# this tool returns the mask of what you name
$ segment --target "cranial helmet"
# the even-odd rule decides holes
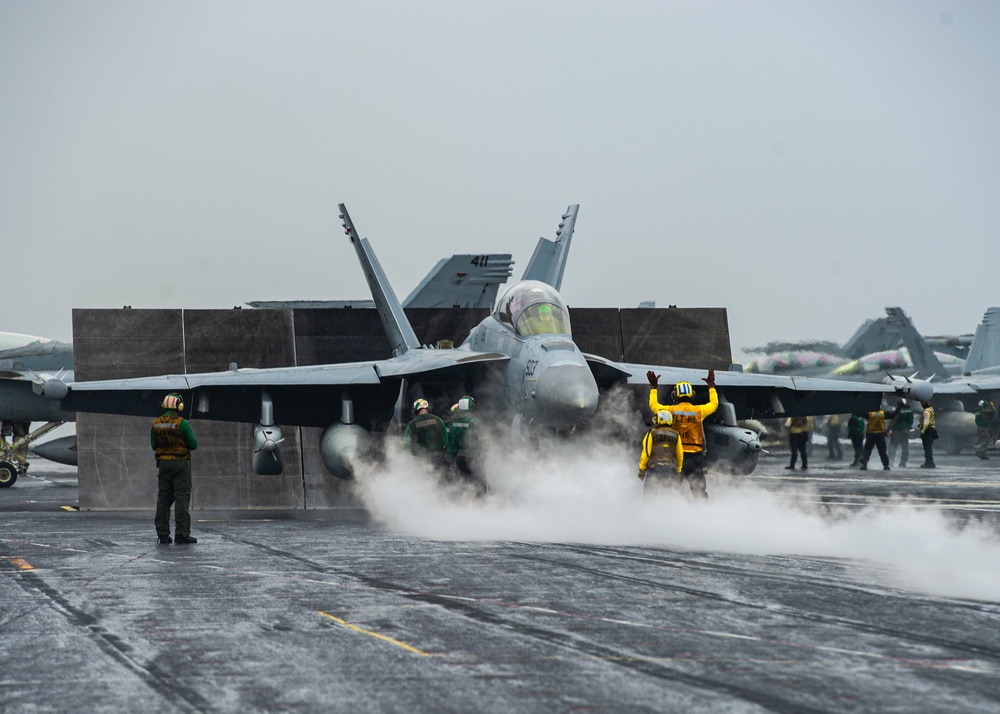
[[[429,410],[430,406],[427,400],[422,398],[415,400],[412,406],[413,411],[418,413],[422,410]]]
[[[673,415],[669,410],[664,410],[657,413],[656,419],[657,424],[665,426],[671,426],[673,422]]]
[[[470,396],[463,396],[458,402],[458,410],[463,411],[472,411],[475,406],[475,399]]]
[[[673,392],[673,396],[679,399],[692,397],[694,392],[693,387],[690,382],[680,382],[675,385]]]
[[[979,407],[985,407],[986,405],[986,401],[984,400],[980,400],[978,404]]]
[[[161,404],[161,408],[170,410],[183,411],[184,404],[181,395],[174,393],[170,393],[165,396]]]

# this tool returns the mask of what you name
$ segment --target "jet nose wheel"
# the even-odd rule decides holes
[[[6,461],[0,461],[0,488],[7,488],[12,486],[16,481],[18,477],[18,471],[16,467],[13,463]]]

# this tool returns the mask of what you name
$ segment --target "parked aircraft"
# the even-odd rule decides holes
[[[926,344],[908,316],[898,307],[886,308],[887,314],[898,324],[904,341],[914,358],[914,367],[919,375],[933,376],[935,395],[931,402],[935,408],[935,420],[942,444],[949,454],[958,454],[968,444],[976,440],[977,430],[973,413],[981,399],[996,400],[1000,394],[1000,309],[995,307],[988,308],[975,334],[966,364],[967,370],[960,376],[951,376]],[[968,369],[970,361],[977,368]]]
[[[0,432],[12,442],[18,441],[23,446],[11,449],[3,447],[0,452],[0,488],[10,486],[27,467],[26,455],[28,443],[74,417],[60,408],[58,399],[65,394],[65,382],[73,379],[72,348],[70,344],[31,335],[0,331]],[[30,433],[31,422],[47,422],[44,426]]]
[[[620,363],[581,352],[573,341],[569,310],[558,291],[577,206],[564,213],[554,251],[538,250],[523,279],[506,288],[490,316],[486,317],[457,349],[440,349],[421,346],[368,240],[360,238],[344,204],[339,205],[341,219],[363,269],[393,354],[387,359],[313,366],[241,370],[234,363],[229,371],[72,383],[61,405],[67,410],[153,417],[165,392],[180,392],[196,418],[254,423],[253,467],[257,474],[281,473],[281,425],[326,427],[319,446],[326,469],[341,479],[352,476],[352,459],[372,449],[373,433],[398,427],[413,398],[457,389],[476,395],[485,412],[505,416],[513,434],[522,436],[551,432],[571,433],[585,426],[598,410],[602,395],[617,386],[627,386],[645,395],[647,370],[658,372],[664,390],[683,380],[699,386],[706,371],[657,365]],[[933,390],[925,381],[896,378],[877,384],[721,372],[715,376],[720,396],[719,420],[707,426],[710,453],[725,455],[747,473],[755,466],[760,447],[754,432],[736,426],[737,418],[809,415],[874,410],[886,394],[928,399]],[[530,278],[541,274],[548,282]]]
[[[440,260],[402,303],[404,308],[490,308],[494,303],[500,286],[511,276],[513,262],[511,254],[457,254]],[[252,301],[247,304],[255,308],[277,309],[326,308],[340,308],[348,306],[355,308],[374,308],[374,302],[370,300],[290,300],[286,301]]]

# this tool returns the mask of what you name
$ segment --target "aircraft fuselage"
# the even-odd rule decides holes
[[[502,389],[505,406],[532,424],[560,430],[581,426],[593,416],[598,406],[599,390],[593,375],[583,355],[570,336],[563,334],[517,335],[508,326],[491,316],[485,319],[471,331],[464,345],[476,351],[497,352],[511,356],[504,369]]]

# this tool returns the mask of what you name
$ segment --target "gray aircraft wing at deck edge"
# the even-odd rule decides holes
[[[768,417],[803,416],[841,413],[865,412],[877,409],[884,396],[905,396],[896,385],[815,378],[757,374],[729,371],[715,371],[717,390],[735,407],[737,419]],[[662,393],[668,394],[671,387],[681,381],[690,382],[697,390],[705,387],[706,370],[653,365],[619,364],[629,375],[627,383],[634,388],[648,388],[646,373],[649,369],[660,377],[659,382]]]

